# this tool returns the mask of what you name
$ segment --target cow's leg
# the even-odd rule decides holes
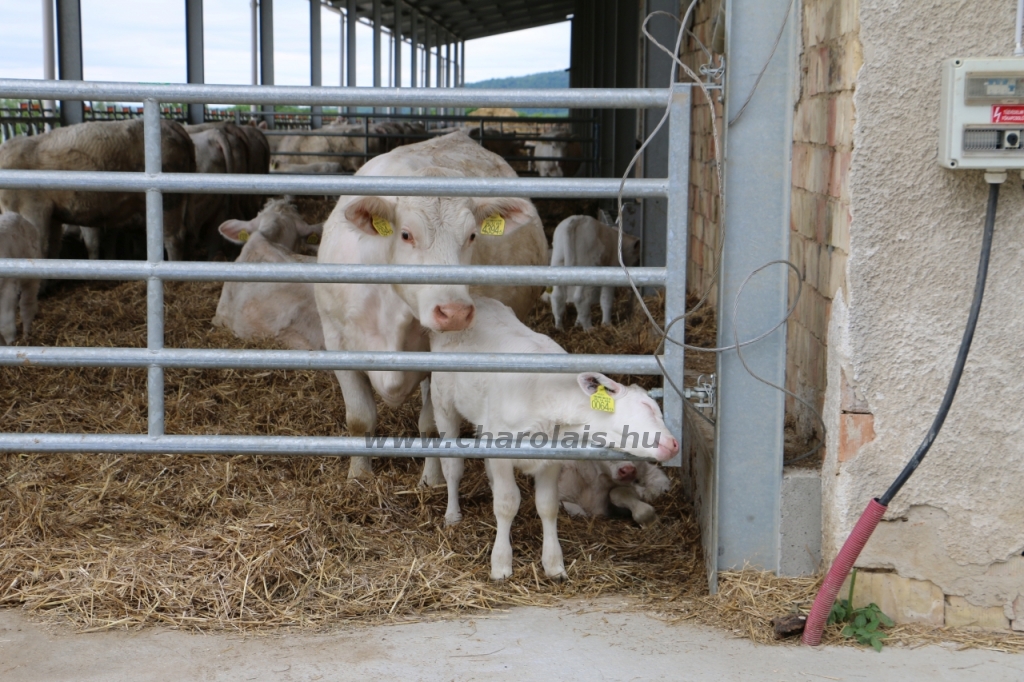
[[[37,279],[29,279],[21,281],[20,310],[22,322],[23,336],[27,340],[31,331],[32,323],[38,311],[38,296],[41,280]]]
[[[350,435],[356,437],[373,434],[376,426],[377,410],[372,388],[365,373],[357,371],[339,371],[335,372],[341,388],[346,411],[346,426]],[[369,457],[351,457],[348,475],[348,479],[356,479],[373,478],[372,469]]]
[[[563,329],[563,323],[566,307],[566,288],[561,286],[554,286],[550,296],[552,311],[556,329]]]
[[[11,278],[0,279],[0,338],[5,344],[13,344],[16,339],[17,330],[16,325],[16,317],[19,285],[18,280]]]
[[[558,489],[557,484],[562,465],[556,462],[542,468],[534,477],[535,485],[535,502],[538,514],[542,521],[543,539],[542,563],[546,575],[550,578],[566,579],[567,575],[564,566],[563,555],[557,533],[557,516],[559,505]]]
[[[602,312],[602,325],[612,325],[612,312],[614,303],[615,291],[615,287],[601,287],[600,296],[600,304]]]
[[[647,503],[640,500],[633,486],[618,486],[611,489],[609,494],[611,503],[618,507],[628,509],[631,513],[633,520],[642,525],[646,525],[657,522],[658,518],[654,508]]]
[[[447,484],[448,500],[445,517],[445,526],[457,525],[463,518],[460,507],[459,498],[459,485],[464,472],[464,460],[460,458],[442,458],[440,461],[445,479]]]
[[[491,557],[491,579],[497,581],[510,577],[512,573],[512,548],[510,540],[511,524],[518,510],[521,498],[518,486],[515,481],[513,464],[510,460],[490,459],[486,463],[492,490],[494,511],[496,519],[496,535]]]
[[[418,425],[421,438],[426,438],[436,433],[438,429],[435,421],[434,410],[430,394],[430,379],[424,379],[420,385],[422,404]],[[438,458],[427,457],[424,461],[423,470],[419,482],[419,486],[432,487],[440,485],[446,481],[442,471],[441,464]]]
[[[100,251],[101,233],[101,229],[92,227],[80,226],[80,232],[90,260],[95,260],[99,259]]]
[[[164,234],[164,244],[168,261],[179,261],[184,260],[184,255],[185,232],[184,219],[187,197],[181,197],[173,208],[165,208],[163,212]]]

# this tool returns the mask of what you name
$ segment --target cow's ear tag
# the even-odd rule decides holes
[[[239,230],[238,237],[239,241],[243,242],[247,242],[250,236],[249,232],[245,230]]]
[[[552,294],[553,292],[553,286],[549,286],[545,288],[545,293],[548,294]]]
[[[306,243],[312,245],[318,245],[320,242],[320,235],[316,233],[310,233],[306,239]]]
[[[481,234],[493,236],[502,236],[505,228],[505,221],[503,217],[497,214],[493,214],[485,219],[481,226]]]
[[[389,221],[382,217],[374,215],[372,218],[372,225],[379,235],[387,237],[393,235],[393,229]]]
[[[590,405],[593,410],[611,413],[615,412],[615,404],[614,400],[607,392],[605,387],[602,385],[597,388],[595,393],[590,396]]]

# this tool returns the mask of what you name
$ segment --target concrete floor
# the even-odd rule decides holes
[[[642,614],[616,611],[621,602],[605,600],[596,602],[575,602],[558,609],[523,608],[493,615],[441,622],[345,629],[331,634],[289,634],[280,636],[192,635],[166,629],[78,634],[55,632],[37,625],[16,610],[0,610],[0,679],[4,682],[48,682],[62,680],[118,682],[197,680],[221,681],[448,680],[577,680],[770,681],[859,680],[1024,682],[1024,656],[980,651],[953,651],[946,647],[887,648],[882,652],[844,647],[815,650],[800,647],[758,646],[714,629],[683,624],[668,625]]]

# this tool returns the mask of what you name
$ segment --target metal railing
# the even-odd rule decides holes
[[[170,435],[164,434],[164,369],[174,368],[459,371],[574,373],[582,371],[658,375],[663,371],[653,356],[548,354],[445,354],[386,352],[165,349],[163,281],[168,280],[391,283],[453,283],[482,285],[573,284],[626,286],[628,277],[620,268],[564,268],[540,266],[407,266],[169,262],[163,260],[163,193],[232,193],[332,195],[413,195],[595,198],[617,196],[621,182],[617,179],[563,178],[537,179],[328,176],[324,177],[174,174],[161,173],[160,101],[399,107],[470,107],[489,106],[587,108],[670,108],[670,173],[666,179],[630,179],[621,184],[625,197],[664,197],[668,200],[667,268],[633,268],[630,272],[637,285],[665,287],[665,318],[672,319],[684,313],[687,231],[690,87],[677,84],[674,89],[538,90],[391,89],[251,86],[160,85],[0,79],[0,97],[144,102],[145,173],[0,170],[0,188],[146,192],[147,261],[108,261],[0,259],[0,277],[141,280],[147,281],[147,348],[0,347],[0,365],[51,367],[131,367],[148,369],[148,434],[0,433],[0,451],[272,454],[310,455],[439,456],[580,459],[580,449],[524,446],[513,449],[458,445],[457,440],[404,439],[372,446],[362,437],[310,437]],[[667,387],[664,393],[666,424],[672,433],[682,436],[682,397]],[[678,387],[683,385],[683,348],[668,343],[660,362]],[[624,459],[626,454],[608,449],[587,449],[588,459]]]

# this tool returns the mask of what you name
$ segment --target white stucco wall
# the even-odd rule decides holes
[[[931,422],[945,389],[968,313],[975,277],[988,190],[981,172],[944,170],[936,164],[941,62],[950,57],[1009,56],[1012,50],[1015,4],[1009,0],[860,0],[860,33],[864,62],[855,89],[856,121],[850,181],[852,221],[846,285],[834,303],[830,328],[826,419],[832,428],[824,472],[824,554],[832,558],[870,498],[881,494],[916,449]],[[1024,344],[1024,196],[1019,175],[1012,174],[1002,189],[987,291],[975,340],[957,397],[944,428],[922,466],[895,500],[858,565],[893,569],[905,577],[932,580],[948,595],[960,595],[979,606],[1003,606],[1011,619],[1009,603],[1024,590]],[[875,439],[844,464],[837,463],[838,382],[840,366],[874,415]]]

